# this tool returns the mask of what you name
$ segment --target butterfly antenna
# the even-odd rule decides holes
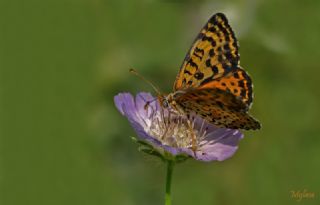
[[[145,78],[141,75],[135,70],[133,69],[128,70],[133,74],[137,76],[141,79],[147,83],[152,86],[152,88],[156,91],[157,95],[159,95],[160,97],[161,93],[160,90],[150,81]]]

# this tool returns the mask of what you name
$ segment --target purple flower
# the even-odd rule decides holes
[[[137,140],[150,147],[165,158],[173,159],[180,156],[191,157],[203,161],[222,161],[232,156],[238,148],[238,144],[243,135],[239,130],[220,128],[206,122],[202,119],[197,117],[190,118],[191,126],[187,122],[187,118],[181,115],[175,114],[167,109],[161,108],[157,100],[155,100],[153,96],[148,93],[140,93],[134,98],[130,93],[121,93],[114,97],[115,104],[122,115],[126,116],[138,135]],[[149,102],[147,106],[145,105]]]

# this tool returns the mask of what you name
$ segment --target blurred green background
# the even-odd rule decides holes
[[[129,205],[164,204],[165,166],[159,161],[137,151],[137,147],[129,137],[135,135],[127,120],[118,113],[113,103],[113,96],[120,92],[152,91],[148,85],[129,74],[128,69],[134,67],[166,91],[170,92],[177,72],[186,53],[197,33],[211,15],[217,12],[225,12],[240,42],[241,64],[252,76],[254,84],[255,98],[251,113],[263,123],[262,131],[246,132],[236,154],[229,160],[217,163],[203,163],[190,160],[174,169],[173,188],[173,204],[191,205],[196,204],[212,205],[249,204],[320,204],[320,138],[319,134],[320,98],[319,92],[320,22],[320,0],[299,1],[257,0],[216,1],[194,0],[52,0],[45,1],[35,0],[25,1],[1,0],[0,5],[0,146],[0,204],[51,205],[63,204],[94,205],[110,204]],[[299,203],[291,197],[291,191],[305,190],[315,193],[315,199],[304,199]]]

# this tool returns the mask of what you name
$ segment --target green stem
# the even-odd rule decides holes
[[[168,160],[167,163],[167,169],[166,184],[166,188],[165,201],[165,205],[171,205],[171,186],[172,174],[174,165],[174,161]]]

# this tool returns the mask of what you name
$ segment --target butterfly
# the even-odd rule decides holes
[[[209,122],[219,127],[226,127],[224,128],[253,130],[261,128],[261,124],[248,113],[252,103],[253,97],[252,80],[246,72],[240,65],[240,56],[238,52],[238,42],[232,29],[230,26],[226,17],[223,13],[217,13],[212,16],[201,30],[187,54],[183,62],[174,84],[173,92],[161,98],[161,104],[165,107],[169,105],[181,113],[187,114],[195,113]]]
[[[261,128],[261,124],[248,113],[253,99],[252,80],[246,72],[240,65],[240,56],[238,52],[238,42],[232,29],[230,26],[226,17],[223,13],[217,13],[212,16],[201,30],[188,52],[183,62],[174,84],[172,93],[165,95],[159,94],[158,98],[161,106],[165,108],[170,107],[179,113],[188,116],[194,113],[209,122],[219,127],[235,129],[255,130]]]

